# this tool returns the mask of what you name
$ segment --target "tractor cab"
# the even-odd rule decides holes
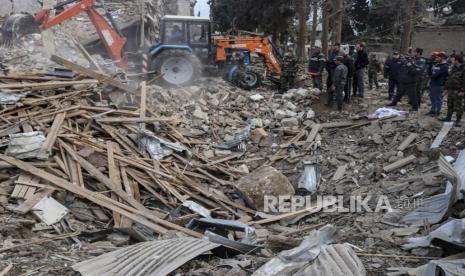
[[[160,43],[155,45],[150,48],[149,53],[151,60],[151,69],[162,74],[161,84],[171,86],[182,86],[187,85],[199,77],[202,73],[203,65],[209,62],[211,51],[211,23],[209,18],[203,17],[179,16],[170,16],[163,16],[161,27],[161,32]]]
[[[199,59],[204,60],[208,59],[211,48],[211,22],[209,18],[205,17],[181,16],[168,15],[163,17],[161,27],[161,44],[157,45],[162,48],[158,50],[169,48],[187,49],[195,54]]]

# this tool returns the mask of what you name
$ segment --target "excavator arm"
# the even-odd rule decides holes
[[[73,5],[65,9],[56,16],[52,16],[52,10],[48,9],[42,10],[33,16],[35,23],[39,24],[39,31],[43,31],[49,29],[82,13],[85,12],[95,27],[99,36],[103,43],[110,57],[120,66],[125,66],[125,60],[123,57],[123,48],[127,41],[125,37],[121,36],[111,22],[108,22],[97,10],[95,6],[97,0],[69,0],[61,3],[54,7],[53,9],[63,7],[68,4],[73,4]],[[22,30],[17,30],[14,26],[20,26],[17,21],[21,20],[25,21],[25,18],[21,16],[17,17],[12,16],[11,22],[6,22],[3,31],[3,37],[15,37],[14,32],[19,32]],[[10,33],[5,34],[5,32],[12,32]],[[29,23],[32,20],[28,19]]]
[[[216,61],[227,61],[227,49],[244,49],[257,54],[261,56],[264,60],[264,62],[268,71],[280,75],[282,74],[282,67],[280,62],[274,53],[272,43],[268,37],[254,36],[239,36],[230,38],[226,37],[218,37],[214,38],[214,44],[217,48],[216,53]]]

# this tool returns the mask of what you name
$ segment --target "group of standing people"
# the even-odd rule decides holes
[[[449,57],[443,52],[433,52],[430,59],[423,58],[423,49],[417,48],[402,56],[399,52],[394,52],[386,61],[384,65],[384,77],[389,80],[388,97],[391,103],[387,106],[396,106],[407,95],[412,112],[418,111],[422,103],[423,93],[429,81],[429,93],[431,108],[427,115],[435,117],[440,116],[444,96],[448,96],[447,107],[447,114],[441,121],[451,122],[454,113],[456,113],[456,125],[459,126],[465,108],[464,104],[465,92],[465,70],[464,59],[463,55],[453,54]],[[333,46],[326,59],[320,48],[315,48],[309,63],[308,72],[312,79],[314,87],[323,91],[323,72],[327,72],[326,86],[328,94],[327,105],[331,105],[336,100],[338,110],[342,111],[343,103],[350,103],[351,97],[364,97],[365,91],[365,72],[368,67],[369,89],[379,89],[378,75],[382,70],[382,65],[375,55],[368,56],[365,43],[357,43],[354,58],[341,50],[341,45],[337,43]]]
[[[323,74],[325,69],[327,71],[326,88],[327,86],[328,98],[327,105],[331,106],[335,98],[338,110],[342,111],[343,102],[350,103],[351,97],[358,97],[363,98],[365,93],[365,76],[366,68],[370,63],[364,42],[356,44],[356,55],[354,59],[347,53],[341,50],[341,46],[338,42],[332,48],[328,55],[328,59],[322,54],[321,49],[317,47],[310,58],[308,70],[309,74],[312,78],[314,87],[323,90]],[[376,80],[376,85],[378,85]]]
[[[465,77],[464,60],[463,56],[456,54],[448,56],[443,52],[433,52],[428,60],[423,57],[423,49],[417,48],[408,55],[401,55],[396,51],[385,63],[385,75],[389,80],[389,90],[388,88],[389,99],[393,101],[388,106],[396,106],[403,96],[407,95],[413,111],[417,111],[422,103],[422,98],[428,79],[429,81],[429,93],[431,108],[427,115],[434,117],[438,117],[441,113],[443,102],[443,97],[447,95],[447,116],[440,120],[450,122],[454,113],[456,113],[456,118],[455,125],[460,127],[462,116],[464,109],[463,101],[465,90]]]

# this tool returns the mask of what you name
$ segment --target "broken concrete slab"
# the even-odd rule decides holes
[[[10,140],[6,154],[20,159],[38,158],[39,159],[47,159],[48,154],[42,152],[41,150],[44,143],[46,139],[43,132],[38,131],[34,132],[23,133],[13,134],[10,135]]]

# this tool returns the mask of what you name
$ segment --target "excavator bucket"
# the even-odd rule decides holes
[[[7,18],[4,22],[1,28],[2,32],[2,36],[1,44],[6,47],[11,47],[17,40],[25,35],[35,33],[39,33],[40,31],[39,25],[33,16],[29,14],[23,13],[14,14]]]

